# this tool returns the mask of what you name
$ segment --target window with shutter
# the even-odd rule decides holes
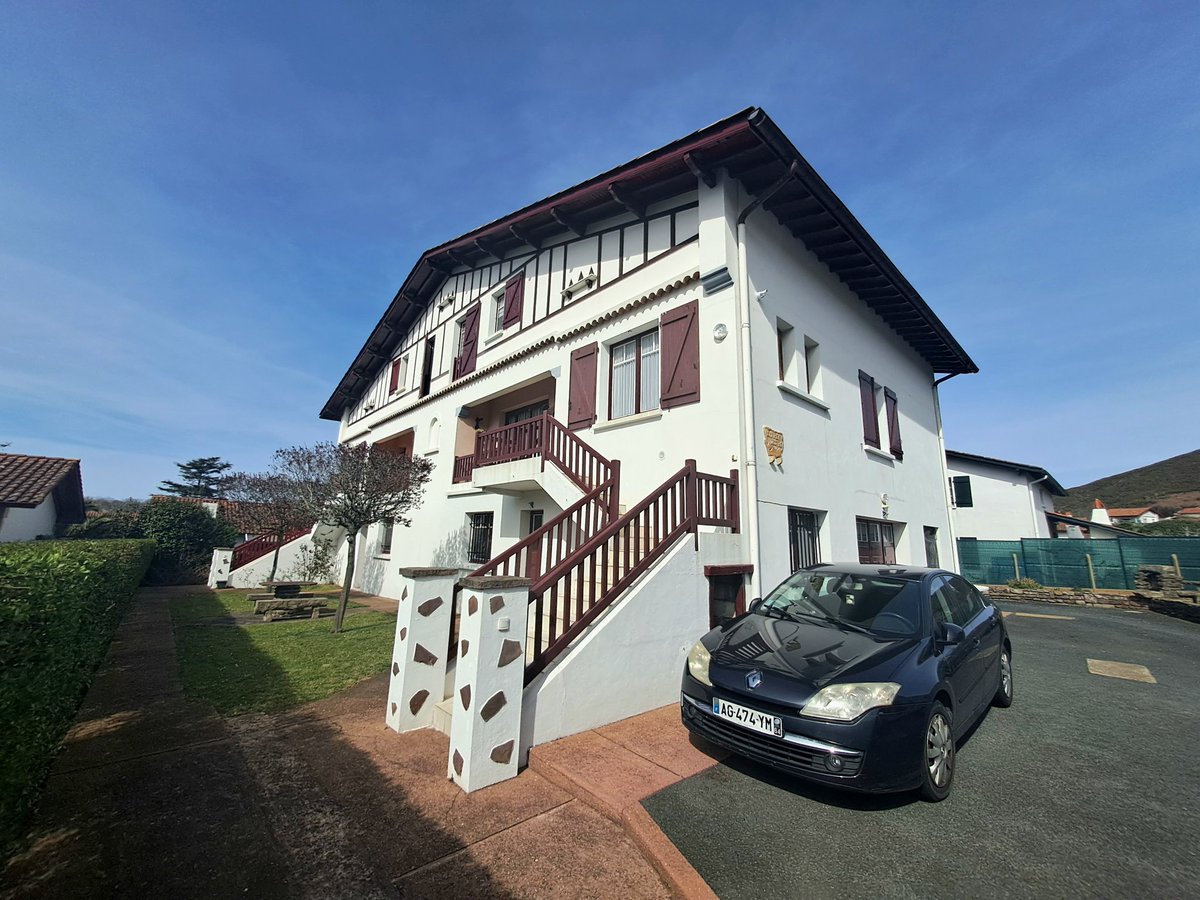
[[[660,318],[661,350],[661,408],[668,408],[700,402],[699,345],[698,301],[695,300],[662,314]]]
[[[479,338],[479,324],[481,308],[479,304],[475,304],[466,314],[459,324],[460,330],[459,352],[454,362],[454,379],[460,378],[474,371],[476,366]]]
[[[973,497],[970,476],[954,476],[950,480],[952,504],[957,507],[973,507]]]
[[[524,278],[523,273],[511,279],[506,285],[504,295],[504,310],[503,327],[507,328],[511,326],[520,324],[523,312]]]
[[[892,455],[898,460],[903,458],[903,453],[898,412],[898,402],[897,395],[890,389],[885,388],[884,393],[890,445],[889,448]]]
[[[609,397],[609,418],[614,419],[659,408],[660,390],[660,338],[658,328],[612,346],[610,358]]]
[[[595,342],[572,352],[569,381],[568,428],[574,430],[590,427],[596,420],[596,398],[598,346]]]
[[[426,397],[430,392],[434,366],[435,362],[436,339],[430,336],[426,341],[422,364],[421,379],[419,389],[419,397]]]
[[[871,376],[859,370],[860,394],[864,434],[863,440],[867,445],[880,448],[879,424],[875,398],[876,389],[874,380]]]
[[[389,393],[394,393],[398,390],[400,382],[400,378],[401,360],[397,359],[392,362],[390,375],[389,388]]]

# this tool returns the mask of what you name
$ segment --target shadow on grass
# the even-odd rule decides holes
[[[386,667],[394,618],[361,613],[348,621],[345,634],[332,635],[327,622],[277,623],[244,627],[173,627],[165,609],[148,610],[148,604],[169,602],[161,598],[140,599],[122,626],[51,776],[42,805],[27,830],[21,851],[0,878],[0,894],[6,898],[78,896],[169,897],[253,896],[262,898],[328,896],[381,897],[406,896],[398,880],[465,847],[463,840],[426,816],[409,799],[387,761],[357,746],[328,714],[307,706],[281,715],[258,714],[222,721],[206,703],[180,697],[173,637],[179,639],[181,670],[233,685],[252,698],[270,697],[272,707],[296,705],[311,688],[296,677],[304,666],[326,672],[320,683],[329,687],[331,670],[346,679],[363,660],[356,643],[388,649],[373,671]],[[413,896],[507,896],[468,854],[461,854],[406,881]],[[366,735],[383,727],[384,675],[343,694]],[[445,749],[428,759],[437,784],[444,784]],[[220,603],[188,597],[180,599],[195,609],[215,610]],[[341,665],[347,655],[359,663]]]

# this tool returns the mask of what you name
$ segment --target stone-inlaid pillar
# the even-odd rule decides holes
[[[434,705],[442,701],[444,694],[454,589],[459,570],[452,568],[401,568],[401,594],[398,607],[395,638],[385,719],[388,726],[400,733],[429,726],[432,722]]]
[[[526,628],[530,579],[513,577],[486,576],[462,579],[460,596],[461,612],[454,701],[450,740],[449,777],[468,793],[517,775],[520,752],[521,711],[524,683]]]
[[[213,552],[207,584],[209,588],[224,587],[228,581],[232,568],[233,548],[216,548]]]

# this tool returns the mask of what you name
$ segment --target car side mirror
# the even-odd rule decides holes
[[[939,646],[952,646],[961,643],[965,640],[965,631],[961,626],[951,623],[944,623],[940,625],[940,635],[938,639]]]
[[[761,597],[755,597],[750,603],[748,609],[748,613],[753,613],[757,612],[763,601]]]

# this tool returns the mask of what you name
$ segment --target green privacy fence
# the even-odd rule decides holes
[[[1185,580],[1200,581],[1200,538],[1160,537],[1097,539],[1025,539],[1016,541],[958,540],[961,574],[976,584],[1002,584],[1019,575],[1050,587],[1092,587],[1089,557],[1097,588],[1134,589],[1138,567],[1143,565],[1174,566],[1177,560]]]

